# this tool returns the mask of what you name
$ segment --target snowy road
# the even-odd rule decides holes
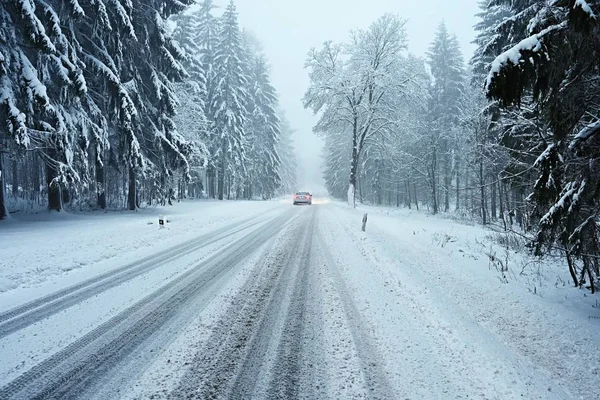
[[[273,202],[270,208],[251,209],[247,215],[149,255],[79,280],[54,292],[0,310],[0,399],[58,398],[105,399],[189,398],[206,399],[448,399],[469,398],[492,399],[577,399],[576,386],[568,387],[570,376],[520,349],[520,338],[511,343],[457,299],[421,275],[432,263],[443,264],[439,251],[420,252],[420,244],[387,240],[402,248],[388,253],[370,251],[370,237],[360,233],[358,213],[329,203],[300,208]],[[598,347],[597,336],[585,346],[593,366]],[[374,226],[374,237],[385,232]],[[396,260],[385,258],[392,253]],[[470,287],[462,281],[464,291]]]

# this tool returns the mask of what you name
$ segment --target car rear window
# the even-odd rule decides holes
[[[297,195],[309,195],[309,193],[307,192],[298,192]]]

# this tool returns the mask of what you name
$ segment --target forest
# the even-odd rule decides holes
[[[366,28],[351,31],[344,42],[327,41],[308,53],[305,66],[311,82],[301,102],[319,118],[314,131],[324,138],[324,177],[329,195],[348,202],[429,210],[432,214],[452,213],[524,235],[535,254],[555,253],[564,258],[574,284],[594,288],[600,279],[600,241],[598,229],[600,132],[600,4],[589,0],[480,0],[474,54],[462,54],[457,38],[441,20],[425,58],[409,54],[405,18],[387,13]],[[10,0],[0,5],[0,220],[13,213],[43,209],[62,210],[134,209],[188,198],[241,199],[267,199],[296,190],[296,166],[291,127],[279,105],[277,92],[271,83],[269,63],[254,35],[241,29],[233,0],[217,14],[212,0]]]
[[[600,278],[600,245],[598,233],[600,158],[600,35],[598,19],[600,8],[597,2],[581,0],[481,0],[476,28],[476,52],[465,62],[456,36],[441,22],[431,41],[426,57],[415,57],[407,52],[406,21],[395,15],[384,15],[367,29],[352,31],[345,43],[328,42],[308,54],[306,63],[311,76],[311,84],[304,97],[304,105],[320,116],[315,131],[325,138],[325,178],[329,193],[352,204],[358,202],[385,206],[425,208],[433,213],[454,212],[486,225],[492,223],[530,238],[529,244],[538,256],[550,252],[563,256],[575,285],[590,285],[593,292]]]
[[[0,3],[0,188],[0,220],[13,212],[25,212],[45,209],[56,210],[134,209],[155,204],[166,204],[187,197],[206,197],[222,199],[268,199],[281,192],[290,191],[295,183],[294,155],[291,140],[292,130],[278,104],[278,96],[270,81],[269,64],[257,40],[239,26],[236,8],[233,1],[217,15],[212,0],[197,3],[193,0],[11,0]]]

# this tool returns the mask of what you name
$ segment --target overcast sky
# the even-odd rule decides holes
[[[445,20],[449,30],[456,34],[461,44],[464,58],[469,59],[475,47],[470,43],[474,37],[473,26],[476,22],[477,0],[303,0],[299,1],[281,0],[236,0],[241,27],[250,30],[259,39],[270,62],[272,82],[279,94],[282,107],[296,133],[294,139],[301,168],[299,189],[318,191],[323,186],[320,167],[322,142],[311,133],[316,120],[310,111],[304,109],[301,100],[309,84],[308,73],[303,67],[309,48],[318,47],[326,40],[339,42],[348,40],[350,29],[365,28],[386,12],[395,13],[408,20],[407,27],[409,51],[419,56],[424,56],[432,40],[436,28],[441,21]],[[225,6],[229,0],[216,0],[216,4]]]

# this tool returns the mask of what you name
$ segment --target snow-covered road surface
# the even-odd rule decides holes
[[[465,250],[428,243],[415,229],[441,226],[464,231],[465,236],[478,234],[474,228],[415,215],[396,218],[376,214],[370,218],[367,233],[360,232],[360,212],[333,203],[299,207],[273,202],[268,205],[249,206],[247,211],[194,235],[182,235],[156,251],[149,249],[135,261],[127,254],[104,269],[90,267],[87,274],[77,271],[77,278],[65,277],[62,285],[54,280],[39,288],[14,290],[23,300],[0,304],[0,399],[58,398],[105,399],[189,398],[206,399],[565,399],[599,395],[599,388],[579,377],[584,373],[597,377],[600,360],[599,320],[581,318],[569,305],[586,306],[585,302],[557,304],[501,283],[483,284],[478,280],[487,273],[490,282],[497,282],[493,274],[474,252],[465,258]],[[566,346],[575,359],[567,368],[558,363],[555,346]],[[522,305],[498,307],[498,299]],[[567,343],[574,333],[584,342]],[[553,310],[560,310],[560,317],[548,317]],[[545,316],[546,321],[537,321],[534,313]],[[570,332],[547,332],[569,328]]]

